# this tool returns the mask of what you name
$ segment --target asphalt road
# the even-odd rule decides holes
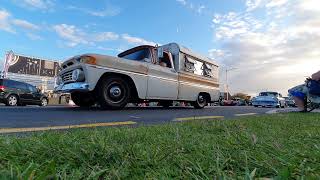
[[[12,107],[0,106],[0,129],[17,128],[30,128],[43,127],[66,126],[89,124],[106,123],[133,122],[139,125],[158,124],[171,122],[178,119],[179,121],[205,118],[220,118],[229,119],[238,116],[260,114],[264,114],[273,109],[267,108],[241,107],[209,107],[199,110],[187,107],[173,107],[166,109],[159,107],[139,107],[129,108],[119,111],[104,111],[97,109],[83,109],[76,107],[40,107],[36,106],[18,107]]]

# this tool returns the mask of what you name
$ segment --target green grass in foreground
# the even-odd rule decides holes
[[[221,121],[202,121],[133,128],[109,128],[73,130],[66,132],[53,132],[37,133],[26,137],[4,136],[0,137],[0,179],[94,179],[201,179],[228,178],[249,179],[255,177],[275,177],[281,179],[305,177],[320,178],[320,114],[300,114],[294,113],[292,114],[281,114],[269,116],[247,117],[235,120]]]

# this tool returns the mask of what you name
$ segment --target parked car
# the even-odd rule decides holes
[[[93,104],[98,103],[102,109],[122,109],[128,103],[139,103],[145,100],[149,102],[159,102],[160,106],[167,107],[172,106],[173,101],[191,102],[195,108],[203,108],[212,102],[219,101],[219,76],[218,64],[210,59],[195,53],[188,49],[175,43],[171,43],[160,47],[146,45],[133,48],[123,52],[116,57],[94,54],[86,54],[74,57],[64,62],[61,67],[62,69],[57,80],[58,84],[54,92],[70,92],[72,99],[76,105],[84,107],[89,107]]]
[[[296,107],[295,101],[290,97],[284,97],[285,101],[286,101],[286,105],[290,107]]]
[[[48,104],[48,97],[44,94],[39,91],[35,86],[22,82],[6,79],[0,79],[0,103],[4,103],[8,106],[19,106],[32,105],[47,106]]]
[[[223,100],[222,103],[223,106],[236,106],[237,104],[237,102],[233,100]]]
[[[237,106],[247,106],[247,104],[245,100],[244,99],[240,99],[238,100],[237,101]]]
[[[258,96],[252,99],[252,105],[255,107],[260,107],[258,106],[266,107],[286,108],[286,104],[285,100],[280,93],[276,92],[261,92]]]

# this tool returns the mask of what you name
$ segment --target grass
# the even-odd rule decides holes
[[[220,121],[202,121],[133,128],[126,127],[117,128],[82,129],[63,132],[53,132],[35,133],[26,137],[6,136],[0,137],[0,179],[223,179],[251,179],[260,177],[284,179],[315,178],[320,178],[320,115],[315,113],[309,114],[300,114],[294,113],[263,116],[244,117],[236,120]]]

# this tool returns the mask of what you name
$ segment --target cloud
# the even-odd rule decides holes
[[[103,33],[99,33],[95,35],[95,41],[99,42],[106,41],[113,41],[119,39],[119,35],[115,33],[111,32],[101,32]]]
[[[1,30],[12,33],[16,33],[16,28],[18,27],[24,29],[28,31],[32,30],[32,31],[41,29],[40,28],[40,27],[32,23],[25,20],[19,19],[14,19],[10,13],[4,9],[1,9],[0,12],[0,30]]]
[[[187,3],[187,1],[185,0],[175,0],[178,2],[182,4],[182,5],[186,5]]]
[[[18,19],[14,19],[12,22],[12,24],[13,24],[22,28],[32,30],[38,30],[40,29],[39,26],[36,25],[29,22],[25,20]]]
[[[296,2],[290,1],[279,0],[275,1],[262,1],[258,3],[246,4],[251,11],[239,12],[235,13],[217,14],[213,17],[212,24],[215,39],[220,43],[220,48],[214,48],[208,52],[211,57],[218,60],[224,68],[229,67],[235,67],[238,69],[230,72],[230,87],[233,92],[246,92],[255,94],[263,90],[270,90],[279,91],[285,95],[289,87],[302,83],[305,77],[310,75],[314,72],[320,70],[320,52],[317,50],[320,43],[320,7],[315,5],[317,0],[310,0],[308,1],[300,0]],[[259,18],[253,7],[262,9],[267,18]]]
[[[90,15],[92,16],[101,17],[106,17],[115,16],[119,14],[120,14],[121,10],[119,7],[109,4],[106,4],[108,5],[104,8],[100,10],[96,10],[84,8],[73,6],[69,6],[67,9],[79,11]]]
[[[64,40],[65,40],[65,45],[69,47],[74,47],[80,45],[87,45],[96,46],[100,49],[104,46],[98,45],[96,44],[111,41],[122,40],[129,44],[140,45],[155,45],[156,43],[137,37],[132,36],[128,34],[123,34],[120,36],[119,34],[112,32],[87,32],[82,29],[77,27],[74,25],[63,24],[53,25],[53,29],[57,34],[59,36]]]
[[[143,45],[153,45],[153,46],[157,44],[157,43],[150,41],[148,41],[144,39],[137,37],[132,36],[128,34],[122,34],[122,36],[121,36],[123,40],[124,40],[130,44]]]
[[[199,14],[203,14],[206,8],[206,6],[201,4],[195,4],[188,0],[189,1],[185,0],[175,0],[179,3],[184,6],[188,9],[189,9],[195,13],[201,15]]]
[[[77,28],[76,26],[72,25],[62,24],[58,24],[60,25],[54,25],[53,28],[58,35],[62,38],[68,41],[66,42],[67,46],[72,47],[76,46],[80,44],[86,44],[90,43],[86,40],[86,35],[82,30]]]
[[[5,32],[15,33],[15,31],[12,27],[10,23],[9,17],[10,19],[11,15],[8,11],[7,11],[3,9],[1,10],[0,11],[0,30],[7,31]]]
[[[262,1],[264,0],[246,0],[246,4],[247,8],[246,11],[252,11],[256,9],[262,5]]]
[[[54,5],[53,1],[51,0],[20,0],[15,2],[20,5],[29,9],[36,9],[47,10],[51,9]]]

